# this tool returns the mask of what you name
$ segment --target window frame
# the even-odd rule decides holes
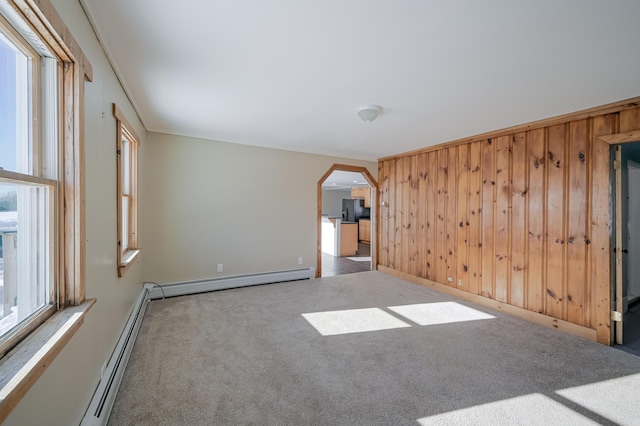
[[[129,268],[136,260],[141,251],[138,238],[138,151],[140,144],[140,139],[133,128],[117,105],[113,103],[113,114],[116,119],[117,130],[116,135],[117,171],[117,252],[118,276],[122,278]],[[125,155],[124,138],[128,141],[129,151],[128,156]],[[123,208],[123,201],[127,197],[128,208],[125,215]],[[128,168],[124,165],[125,158],[130,159]],[[129,189],[125,195],[125,185]],[[124,236],[125,225],[127,232]],[[127,169],[129,173],[125,175]],[[126,243],[122,241],[126,238]]]
[[[59,185],[60,173],[53,179],[43,177],[44,173],[43,168],[44,162],[43,157],[46,143],[42,126],[44,122],[43,116],[45,112],[42,101],[44,90],[54,90],[59,97],[60,86],[57,82],[54,87],[45,87],[42,73],[43,55],[35,49],[25,40],[25,36],[18,31],[4,16],[0,15],[0,27],[5,37],[18,50],[27,57],[31,63],[28,71],[31,75],[27,101],[29,105],[30,117],[30,122],[27,130],[29,134],[28,139],[30,153],[28,161],[29,165],[27,171],[16,171],[0,169],[0,184],[7,184],[25,187],[48,187],[51,205],[48,212],[49,231],[49,237],[54,244],[47,249],[52,251],[47,258],[52,262],[52,269],[50,276],[48,303],[38,308],[4,335],[0,337],[0,357],[2,357],[58,310],[58,298],[60,278],[58,274],[58,250],[55,243],[58,238],[56,218],[59,195]],[[60,152],[59,143],[46,149],[56,149],[55,159],[59,158]]]
[[[56,180],[0,170],[0,179],[11,180],[53,187],[57,201],[53,209],[53,225],[56,238],[53,245],[56,252],[53,274],[58,281],[58,291],[52,308],[43,323],[31,321],[22,336],[16,340],[17,345],[0,359],[0,424],[4,420],[70,340],[82,324],[87,313],[95,303],[95,299],[86,299],[85,219],[84,116],[84,82],[93,80],[92,66],[49,0],[7,0],[0,5],[0,14],[21,38],[42,46],[33,45],[42,57],[39,47],[56,57],[58,98],[53,119],[57,123],[56,140],[55,146],[58,152],[56,163],[57,169]],[[43,170],[46,164],[37,164],[37,170]]]

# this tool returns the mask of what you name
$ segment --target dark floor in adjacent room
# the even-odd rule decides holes
[[[630,305],[627,312],[624,314],[623,321],[623,346],[615,346],[617,348],[636,355],[640,357],[640,300],[636,300],[636,302]]]
[[[371,261],[357,261],[351,260],[347,257],[337,257],[322,252],[322,275],[323,277],[347,274],[367,271],[371,271]],[[370,257],[370,245],[365,243],[360,242],[358,245],[358,249],[355,257]]]

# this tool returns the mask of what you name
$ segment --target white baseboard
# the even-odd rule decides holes
[[[145,283],[145,288],[149,289],[149,299],[155,299],[193,294],[227,289],[274,283],[280,282],[293,281],[315,278],[315,267],[301,269],[260,273],[217,278],[202,280],[170,283],[159,285],[155,283]]]

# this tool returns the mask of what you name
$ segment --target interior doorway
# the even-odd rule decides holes
[[[316,277],[358,272],[376,269],[377,261],[376,239],[377,207],[377,183],[365,167],[335,164],[318,180],[318,202],[317,233],[318,237]]]
[[[638,261],[640,254],[640,141],[614,146],[616,164],[615,171],[616,203],[616,229],[615,236],[616,258],[620,260],[620,265],[616,265],[616,311],[621,313],[621,321],[616,321],[616,343],[622,346],[624,350],[640,355],[640,265]]]

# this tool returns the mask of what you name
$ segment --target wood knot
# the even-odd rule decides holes
[[[583,163],[586,161],[586,157],[584,153],[580,152],[578,158],[579,156],[579,160]]]

